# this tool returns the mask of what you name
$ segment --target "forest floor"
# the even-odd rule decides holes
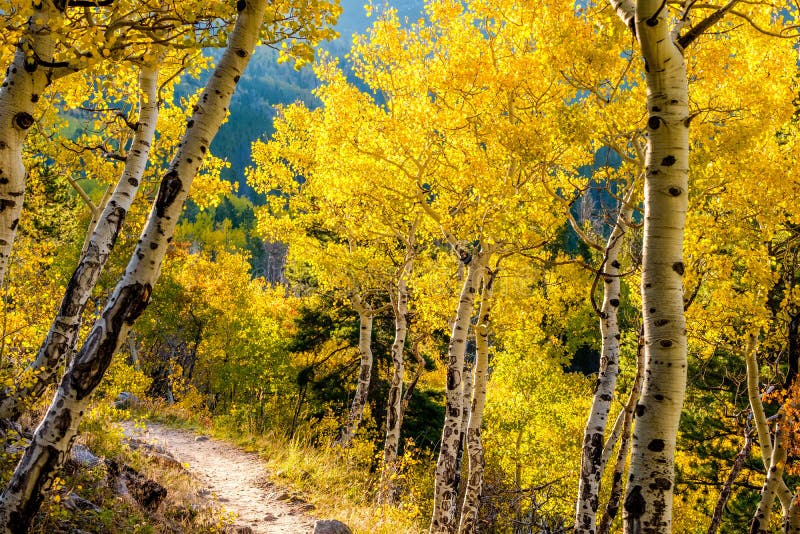
[[[231,531],[247,532],[246,526],[254,533],[285,534],[307,533],[312,531],[314,520],[308,513],[314,508],[287,490],[273,483],[264,462],[255,454],[244,452],[231,444],[188,431],[170,428],[160,424],[147,422],[145,431],[128,421],[122,424],[126,436],[144,441],[162,448],[167,451],[186,467],[206,489],[209,500],[215,500],[227,511],[236,515]]]

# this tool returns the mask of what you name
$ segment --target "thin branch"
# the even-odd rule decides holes
[[[743,467],[745,461],[749,456],[753,441],[752,438],[752,432],[748,425],[745,431],[745,440],[744,445],[735,458],[733,465],[720,493],[712,516],[712,520],[708,528],[707,534],[715,534],[719,528],[724,510],[732,492],[733,486]]]
[[[753,28],[760,33],[769,36],[781,38],[797,38],[797,33],[793,33],[789,34],[790,31],[800,28],[798,25],[793,25],[785,27],[778,33],[767,30],[755,23],[750,17],[750,16],[735,10],[731,10],[730,13],[744,20]]]
[[[99,217],[99,209],[93,202],[89,196],[76,180],[72,178],[69,174],[66,174],[66,179],[75,190],[90,210],[92,214],[93,218]]]
[[[701,21],[682,36],[678,38],[678,44],[684,49],[712,26],[722,19],[726,13],[727,13],[741,0],[730,0],[727,4],[716,11]]]

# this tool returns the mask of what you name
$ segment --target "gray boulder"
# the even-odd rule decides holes
[[[103,461],[89,450],[86,446],[79,444],[75,444],[72,448],[70,454],[70,459],[75,463],[83,467],[91,468],[101,464]]]
[[[345,524],[337,520],[317,520],[314,525],[313,534],[353,534],[351,529]]]
[[[120,410],[129,409],[137,405],[141,402],[137,396],[130,392],[124,391],[119,394],[115,399],[113,406],[117,409],[122,409]]]
[[[154,513],[167,495],[167,489],[157,482],[146,477],[128,465],[112,460],[105,460],[108,471],[108,483],[123,499],[134,502],[146,510]]]
[[[69,492],[66,496],[62,497],[61,503],[64,508],[70,511],[85,511],[100,512],[102,509],[93,503],[81,497],[73,492]]]

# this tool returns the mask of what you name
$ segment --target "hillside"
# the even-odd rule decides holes
[[[796,28],[800,6],[759,2],[576,2],[572,0],[427,0],[423,19],[418,1],[385,11],[348,55],[347,42],[372,21],[355,2],[346,2],[337,42],[338,0],[176,0],[170,3],[43,0],[0,10],[6,71],[0,94],[0,534],[242,534],[268,532],[331,534],[739,534],[800,534],[800,135]],[[271,42],[299,61],[313,61],[315,46],[326,47],[341,60],[297,72],[259,45]],[[226,172],[245,195],[231,194],[220,155],[234,165]],[[187,61],[205,52],[208,60],[187,69]],[[177,73],[203,74],[180,83]]]
[[[276,113],[275,106],[300,101],[312,106],[319,105],[311,92],[319,84],[309,65],[298,71],[289,64],[277,64],[277,51],[262,47],[256,52],[239,84],[231,105],[229,122],[223,126],[212,144],[212,153],[230,161],[230,168],[223,171],[223,178],[239,183],[239,193],[255,200],[255,194],[244,178],[244,169],[253,163],[250,156],[250,144],[257,139],[265,138],[272,133],[272,122]],[[343,10],[336,28],[340,35],[337,40],[324,44],[323,48],[346,64],[345,56],[349,51],[354,34],[364,33],[374,19],[366,16],[363,0],[342,0]],[[415,20],[424,14],[424,2],[420,0],[397,2],[398,15],[404,19]],[[203,76],[198,79],[183,79],[175,96],[180,97],[193,93],[203,87],[208,76]],[[213,57],[219,57],[220,51],[208,50]]]

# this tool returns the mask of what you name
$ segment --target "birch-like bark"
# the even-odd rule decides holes
[[[383,458],[383,467],[378,498],[378,502],[392,504],[396,501],[397,488],[394,482],[397,472],[397,458],[402,425],[403,409],[402,403],[403,397],[404,362],[403,355],[407,333],[408,295],[406,280],[411,271],[412,265],[413,241],[406,256],[406,261],[400,273],[397,285],[397,294],[393,303],[393,308],[395,320],[395,336],[391,351],[393,363],[393,374],[388,395],[386,433]]]
[[[640,331],[638,338],[636,375],[628,398],[622,412],[623,418],[623,423],[620,435],[620,442],[617,452],[612,477],[612,483],[609,498],[600,521],[597,525],[597,534],[609,534],[612,523],[619,510],[619,504],[622,496],[625,467],[631,440],[631,432],[635,410],[641,392],[644,370],[644,359],[643,332]]]
[[[626,533],[667,533],[672,531],[672,509],[674,478],[674,456],[679,420],[685,396],[687,364],[687,347],[682,280],[684,269],[682,248],[688,197],[689,145],[689,116],[687,70],[681,49],[672,41],[667,3],[663,0],[637,0],[635,13],[636,31],[645,64],[647,90],[648,138],[645,162],[644,223],[642,281],[642,298],[645,347],[645,374],[641,398],[637,407],[629,474],[624,505],[624,528]]]
[[[770,468],[773,451],[772,437],[763,404],[760,390],[759,369],[757,358],[759,332],[755,331],[749,334],[745,350],[745,356],[748,397],[758,438],[761,455],[765,470]],[[784,480],[781,478],[776,487],[777,496],[781,504],[784,516],[786,516],[792,504],[792,495]]]
[[[761,455],[765,467],[769,466],[770,461],[772,454],[772,444],[769,426],[761,398],[759,379],[759,369],[757,360],[758,336],[756,333],[751,333],[748,338],[745,350],[745,361],[746,365],[748,397],[757,433]]]
[[[65,373],[52,402],[0,499],[0,530],[7,533],[22,533],[27,530],[43,499],[43,491],[49,487],[56,472],[67,457],[90,396],[101,380],[115,352],[124,341],[132,325],[146,308],[163,259],[191,185],[212,140],[224,118],[236,85],[254,50],[265,11],[266,1],[242,0],[237,4],[239,15],[225,51],[211,76],[187,126],[183,139],[163,179],[140,240],[122,278],[116,286],[104,310],[93,326],[85,342]]]
[[[81,255],[86,254],[92,238],[102,215],[104,214],[106,207],[113,193],[112,189],[109,185],[100,201],[97,205],[93,204],[89,205],[92,215],[87,231],[85,235],[84,243],[81,249]],[[74,184],[70,183],[75,187],[79,187],[76,183]]]
[[[762,487],[759,505],[755,513],[750,526],[750,534],[769,534],[771,530],[769,526],[774,499],[775,495],[783,476],[783,472],[787,456],[787,452],[783,442],[783,432],[782,423],[779,416],[776,424],[775,437],[775,441],[773,445],[769,466],[767,470],[765,481]]]
[[[636,0],[609,0],[612,7],[625,24],[630,29],[634,36],[636,35],[636,18],[635,18],[637,6]]]
[[[601,461],[603,466],[607,465],[615,448],[619,442],[622,432],[626,413],[623,409],[618,415],[612,428],[612,430],[608,438],[606,439],[602,453]]]
[[[26,185],[26,174],[22,154],[26,137],[34,123],[34,107],[50,82],[46,69],[40,62],[52,62],[55,46],[55,39],[51,31],[51,24],[63,16],[51,0],[33,3],[33,13],[29,20],[27,31],[19,43],[0,90],[0,285],[4,280],[10,255],[16,235],[16,231],[22,209]]]
[[[621,295],[621,285],[619,256],[624,240],[628,221],[632,213],[631,199],[633,188],[632,183],[620,207],[615,224],[606,244],[604,258],[601,268],[604,285],[604,298],[600,313],[600,327],[602,343],[600,367],[592,403],[584,434],[574,529],[575,533],[594,534],[596,529],[596,515],[599,504],[601,478],[606,465],[603,457],[605,438],[604,438],[619,371],[620,331],[618,321],[618,312]]]
[[[467,273],[461,293],[449,345],[446,390],[445,416],[442,437],[435,475],[434,504],[430,529],[431,534],[450,533],[455,530],[454,519],[457,496],[456,479],[457,456],[460,442],[463,406],[462,377],[466,344],[476,291],[483,268],[477,254],[472,256],[459,254],[467,268]]]
[[[491,314],[493,302],[493,285],[498,270],[491,271],[486,269],[478,319],[478,323],[475,328],[476,348],[476,361],[474,373],[473,393],[471,402],[469,420],[465,440],[469,463],[469,475],[460,517],[459,534],[469,534],[477,532],[477,524],[481,493],[483,488],[484,458],[481,435],[482,418],[486,400],[489,364],[489,343],[488,339]]]
[[[462,400],[462,414],[459,432],[459,439],[456,459],[455,476],[453,486],[456,496],[461,494],[464,459],[466,451],[466,436],[469,423],[470,409],[469,410],[473,391],[473,378],[474,362],[471,363],[465,359],[462,375],[463,379],[461,390]],[[451,515],[450,520],[454,530],[457,529],[456,514],[462,506],[457,502],[450,510]],[[477,283],[480,284],[480,277]]]
[[[402,396],[400,412],[400,426],[402,429],[402,422],[410,401],[412,395],[418,381],[425,369],[425,360],[421,355],[419,349],[419,341],[412,343],[412,352],[417,363],[414,375],[406,387],[405,391]]]
[[[783,528],[784,534],[800,534],[800,497],[796,494],[792,500],[791,505],[785,514]]]
[[[349,447],[362,419],[364,410],[366,406],[373,365],[373,355],[371,346],[374,312],[357,295],[353,297],[353,305],[359,315],[360,324],[359,333],[360,368],[357,386],[347,421],[336,444],[342,447]]]
[[[0,394],[0,419],[16,420],[30,403],[36,401],[54,380],[67,355],[74,351],[85,306],[112,251],[127,213],[139,188],[147,163],[158,116],[158,67],[155,63],[142,66],[139,77],[140,105],[138,124],[121,177],[90,232],[91,236],[67,287],[58,312],[35,359],[16,381],[17,385],[15,389],[7,389]]]

